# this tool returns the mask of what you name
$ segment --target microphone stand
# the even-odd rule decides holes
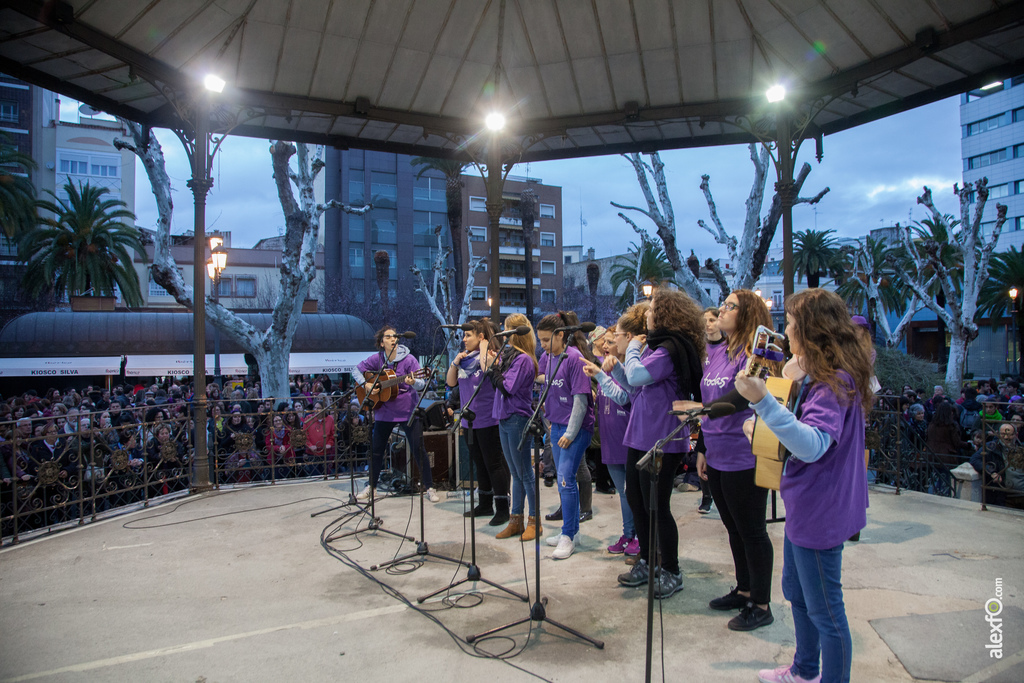
[[[467,643],[471,643],[480,638],[532,621],[538,622],[538,626],[546,622],[557,628],[591,644],[598,649],[604,649],[604,642],[585,635],[569,627],[552,620],[546,614],[547,598],[541,597],[540,546],[540,516],[538,508],[534,517],[535,531],[535,580],[536,600],[531,606],[529,616],[466,638]],[[517,450],[521,448],[528,434],[533,432],[535,453],[540,453],[543,448],[543,428],[535,422],[550,390],[552,378],[557,374],[561,364],[567,356],[567,344],[558,357],[558,362],[553,373],[545,379],[545,387],[538,403],[518,443]],[[533,463],[535,478],[535,503],[539,508],[540,488],[540,459],[538,456]]]
[[[429,598],[468,582],[481,582],[510,594],[524,602],[528,602],[529,598],[506,587],[484,578],[477,563],[475,529],[475,516],[470,516],[471,559],[467,566],[467,573],[466,577],[451,582],[446,586],[418,598],[417,602],[421,604]],[[460,420],[465,419],[468,426],[466,433],[469,445],[473,444],[473,421],[476,415],[469,407],[488,378],[484,376],[470,397],[462,406],[449,432],[454,433],[458,431]],[[475,487],[474,465],[470,457],[470,510],[475,508],[474,491]],[[458,467],[460,440],[456,438],[455,461]],[[498,355],[508,339],[504,337],[498,351]]]
[[[413,558],[420,558],[431,557],[441,560],[461,565],[469,566],[464,560],[453,558],[435,553],[431,551],[425,537],[425,525],[422,478],[424,473],[420,472],[419,499],[420,539],[415,551],[392,559],[380,564],[371,566],[369,570],[374,571],[399,564]],[[409,431],[413,422],[417,417],[416,411],[426,392],[426,386],[405,425],[406,443],[411,455],[412,447]],[[425,463],[420,465],[421,469],[430,466],[429,460]],[[431,370],[427,377],[431,377],[435,370]],[[423,448],[422,439],[419,447]]]
[[[353,437],[348,440],[345,449],[348,455],[347,460],[349,471],[349,476],[350,490],[348,495],[348,499],[345,503],[317,512],[311,514],[311,517],[315,517],[335,511],[342,507],[353,507],[357,508],[348,512],[347,515],[353,515],[364,514],[368,511],[366,507],[360,504],[357,499],[354,491],[355,487],[355,478],[354,474],[355,468],[355,442]],[[345,410],[346,417],[341,419],[347,419],[347,400],[355,391],[354,387],[337,400],[337,404],[342,405]],[[365,429],[370,429],[364,425],[359,425]],[[338,423],[336,419],[335,428],[337,429]]]
[[[358,510],[350,511],[335,521],[339,521],[343,518],[364,515],[369,513],[370,519],[365,531],[378,531],[411,541],[415,541],[415,538],[383,528],[383,519],[376,516],[375,512],[376,494],[376,482],[367,482],[370,487],[369,504],[369,509],[360,506]],[[381,366],[377,372],[369,390],[364,398],[363,404],[368,410],[368,424],[371,436],[370,453],[372,463],[373,452],[372,435],[374,422],[373,417],[373,404],[371,397],[378,386],[386,368],[387,358],[381,349]],[[329,542],[361,533],[358,524],[356,529],[340,534],[333,534],[327,537],[326,541]],[[370,470],[370,479],[373,475],[371,463]]]

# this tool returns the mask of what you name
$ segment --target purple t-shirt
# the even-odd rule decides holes
[[[418,392],[410,385],[402,382],[397,385],[398,395],[390,400],[382,404],[374,411],[374,418],[379,421],[396,422],[408,421],[418,400]],[[386,367],[397,375],[403,375],[419,370],[421,366],[412,354],[407,354],[395,363],[387,363]],[[375,373],[379,371],[384,360],[384,352],[377,352],[358,364],[357,368],[360,373],[370,372]],[[392,387],[393,392],[397,387]]]
[[[858,398],[840,400],[824,383],[814,383],[809,386],[802,404],[800,422],[819,429],[832,437],[833,442],[818,461],[809,464],[792,457],[787,460],[781,483],[781,493],[786,509],[785,533],[792,543],[805,548],[823,550],[838,546],[862,529],[866,524],[868,496],[864,449],[865,419]],[[852,378],[843,370],[839,375],[849,387],[853,385]]]
[[[607,465],[625,465],[627,457],[627,448],[624,442],[624,438],[630,415],[630,404],[620,406],[604,394],[599,385],[597,400],[597,418],[600,436],[602,462]]]
[[[704,421],[702,425],[708,465],[718,470],[732,472],[755,468],[755,457],[752,453],[750,443],[742,431],[743,422],[753,415],[753,408],[748,408],[728,416]],[[737,372],[746,366],[748,356],[741,352],[734,361],[729,361],[728,343],[707,344],[707,355],[701,387],[701,393],[704,405],[710,405],[733,389]]]
[[[587,410],[580,428],[593,434],[594,416],[591,382],[583,371],[584,359],[577,348],[571,346],[566,349],[566,358],[558,368],[557,374],[551,375],[558,364],[558,357],[543,352],[539,361],[540,370],[551,385],[545,404],[545,415],[550,422],[568,426],[573,406],[573,397],[578,394],[585,394],[587,398]]]
[[[673,401],[682,399],[672,361],[667,351],[661,348],[653,351],[649,347],[641,354],[641,362],[654,381],[650,384],[640,387],[633,399],[633,404],[623,443],[628,447],[644,451],[649,450],[660,439],[664,438],[679,425],[678,419],[669,414]],[[667,443],[663,450],[667,453],[689,452],[690,448],[688,427],[684,427],[671,442]]]
[[[469,408],[475,415],[472,428],[479,429],[498,425],[498,419],[493,416],[493,405],[495,397],[495,388],[489,379],[484,380],[484,372],[480,367],[478,355],[480,351],[475,351],[462,360],[459,366],[460,370],[458,378],[459,396],[464,407],[473,395],[478,385],[483,384]],[[465,419],[461,421],[464,428],[469,426]]]
[[[496,388],[492,413],[494,419],[503,420],[514,414],[523,415],[529,417],[532,413],[531,403],[533,382],[536,376],[536,370],[531,358],[522,353],[518,353],[502,376],[503,386],[510,396],[506,396]]]

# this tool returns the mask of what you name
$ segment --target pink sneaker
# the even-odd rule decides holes
[[[640,549],[639,542],[637,538],[633,538],[625,547],[625,555],[630,556],[635,556],[639,555]]]
[[[821,679],[820,674],[812,679],[807,679],[797,676],[791,672],[791,665],[786,665],[773,669],[767,669],[758,671],[758,680],[762,683],[819,683]]]
[[[611,554],[622,554],[631,540],[624,535],[619,538],[617,542],[607,547],[607,551]]]

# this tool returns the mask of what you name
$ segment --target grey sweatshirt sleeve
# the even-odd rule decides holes
[[[604,395],[620,406],[625,405],[630,401],[630,396],[628,392],[618,384],[607,374],[602,371],[595,376]]]
[[[564,436],[571,440],[575,439],[586,415],[586,411],[588,404],[588,396],[585,394],[575,394],[573,397],[573,406]]]
[[[631,340],[629,344],[626,353],[626,357],[623,364],[627,382],[634,387],[641,387],[652,383],[653,379],[649,372],[643,365],[641,361],[641,344],[635,340]]]
[[[794,457],[804,462],[814,462],[820,459],[828,449],[832,442],[832,437],[819,429],[799,422],[795,415],[780,404],[772,395],[768,394],[760,401],[751,405],[759,418],[770,428],[772,432]]]

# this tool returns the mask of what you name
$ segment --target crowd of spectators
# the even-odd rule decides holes
[[[107,508],[189,488],[195,427],[192,384],[171,379],[162,383],[57,389],[47,389],[42,395],[33,390],[0,400],[0,518],[5,536],[11,534],[13,518],[17,513],[19,530],[66,521]],[[207,386],[208,416],[206,427],[211,482],[221,484],[345,473],[349,467],[366,468],[365,414],[325,377],[305,379],[299,377],[292,385],[291,396],[282,399],[260,398],[258,382],[211,383]]]
[[[1024,404],[1018,379],[1009,379],[1001,383],[993,379],[965,383],[957,397],[947,396],[943,386],[935,385],[930,392],[905,385],[898,397],[893,391],[882,391],[882,402],[898,411],[905,428],[904,432],[922,458],[930,459],[930,464],[951,470],[967,462],[982,478],[988,491],[987,502],[1004,505],[1008,497],[1024,491]]]

